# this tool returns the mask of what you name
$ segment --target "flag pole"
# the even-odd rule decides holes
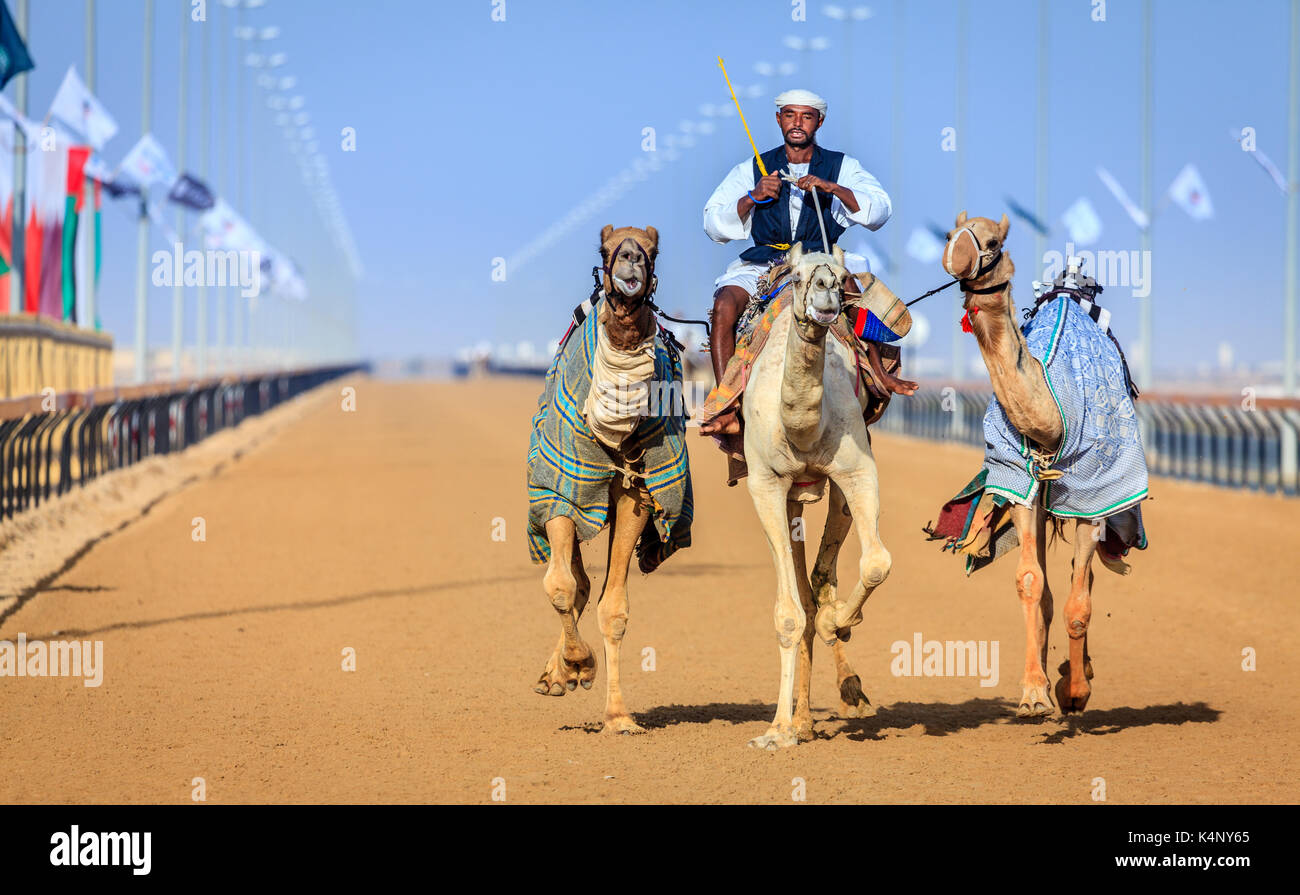
[[[955,214],[963,210],[966,199],[965,171],[966,109],[967,80],[969,71],[968,52],[969,18],[969,0],[958,0],[956,104],[956,129],[955,176],[954,189],[957,208]],[[965,378],[964,350],[965,346],[964,333],[959,329],[954,329],[952,339],[952,377],[958,383]],[[959,312],[964,300],[959,293],[956,299]]]
[[[1152,124],[1153,120],[1152,67],[1152,0],[1143,0],[1143,47],[1141,149],[1141,205],[1147,221],[1140,235],[1141,258],[1150,259],[1154,213],[1152,205],[1153,172],[1152,167]],[[1151,389],[1153,364],[1152,353],[1152,295],[1140,299],[1139,334],[1141,349],[1138,365],[1139,386],[1143,389]]]
[[[95,223],[94,180],[89,174],[85,178],[81,231],[83,235],[81,247],[82,267],[81,283],[82,287],[84,318],[79,324],[85,328],[96,329],[97,316],[95,270]],[[96,89],[96,19],[95,0],[86,0],[85,71],[87,88],[92,95]]]
[[[1049,0],[1039,0],[1039,35],[1037,99],[1036,192],[1035,211],[1039,223],[1044,225],[1047,220],[1047,194],[1048,190],[1049,100],[1048,95],[1050,75],[1049,58],[1050,17]],[[1035,251],[1036,279],[1044,264],[1047,236],[1041,232],[1035,231]]]
[[[27,149],[26,136],[21,120],[15,122],[14,133],[15,149],[13,163],[14,167],[13,180],[14,184],[11,289],[10,310],[12,314],[25,311],[24,281],[25,277],[25,242],[27,213],[26,206],[26,160]],[[17,110],[21,119],[25,119],[28,112],[28,72],[21,72],[15,76]],[[28,30],[29,19],[28,0],[17,0],[15,26],[21,39],[26,43],[29,37]]]
[[[199,166],[200,176],[205,183],[209,183],[210,103],[211,85],[210,59],[211,28],[204,22],[202,30],[200,53],[201,86],[200,92],[199,153]],[[199,278],[197,293],[197,309],[195,338],[196,350],[196,373],[199,378],[207,374],[208,309],[206,276]],[[183,4],[182,16],[187,5]]]
[[[1300,240],[1300,0],[1292,0],[1291,8],[1290,57],[1289,137],[1288,187],[1284,319],[1283,395],[1297,396],[1296,369],[1297,285],[1297,244]]]
[[[183,175],[186,165],[188,66],[188,21],[189,3],[184,0],[177,5],[181,6],[179,57],[179,86],[177,168]],[[181,379],[183,346],[184,288],[182,278],[177,277],[173,285],[172,356],[171,370],[173,380]],[[177,202],[176,219],[176,228],[179,240],[183,240],[185,233],[185,211],[181,204]]]
[[[148,208],[148,186],[142,185],[140,191],[137,252],[137,273],[134,365],[136,383],[146,383],[149,377],[147,340],[148,330],[147,301],[149,279],[147,263],[149,231]],[[154,0],[145,0],[144,9],[142,102],[141,136],[149,133],[151,125],[151,100],[153,49],[153,20]]]

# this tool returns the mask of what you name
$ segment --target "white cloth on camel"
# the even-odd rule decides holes
[[[654,375],[655,363],[655,338],[653,333],[632,351],[626,352],[615,348],[610,342],[604,325],[598,325],[596,350],[593,356],[591,385],[583,410],[584,416],[594,435],[611,449],[618,449],[622,442],[648,413],[649,384]]]

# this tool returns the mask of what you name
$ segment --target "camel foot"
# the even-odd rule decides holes
[[[646,733],[645,729],[639,725],[629,715],[621,715],[606,718],[601,732],[605,734],[618,734],[633,735]]]
[[[558,648],[552,655],[533,690],[540,695],[555,696],[563,696],[566,692],[575,690],[580,683],[584,689],[591,689],[595,677],[596,669],[595,657],[589,646],[583,641],[580,650],[574,653],[572,657],[565,657]]]
[[[818,610],[814,622],[815,631],[827,645],[833,645],[837,640],[848,642],[852,635],[851,628],[859,624],[864,620],[860,609],[847,617],[847,608],[842,601],[823,604]]]
[[[856,718],[867,717],[872,714],[871,704],[862,689],[859,676],[855,674],[846,678],[840,682],[840,701],[839,716],[846,718]]]
[[[780,748],[788,748],[798,745],[799,739],[793,728],[782,729],[774,724],[766,733],[749,741],[748,745],[753,748],[762,749],[768,751],[775,751]]]
[[[1050,714],[1052,710],[1052,703],[1047,691],[1046,682],[1043,685],[1025,686],[1016,714],[1020,718],[1035,718],[1044,717]]]
[[[1059,668],[1060,677],[1055,686],[1057,700],[1063,714],[1067,714],[1084,711],[1091,694],[1091,688],[1088,680],[1092,678],[1092,668],[1090,662],[1086,663],[1084,680],[1076,688],[1072,683],[1070,673],[1070,663],[1067,659]]]
[[[815,736],[813,722],[810,712],[802,718],[797,712],[794,718],[794,729],[796,737],[799,742],[807,742],[813,740]]]

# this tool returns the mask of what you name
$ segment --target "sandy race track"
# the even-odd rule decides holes
[[[103,640],[103,686],[86,688],[78,678],[0,678],[0,802],[190,802],[195,777],[203,777],[209,802],[490,802],[495,787],[510,802],[792,802],[793,778],[803,778],[808,802],[1091,802],[1102,777],[1108,802],[1296,802],[1300,622],[1294,591],[1300,579],[1300,502],[1156,479],[1146,513],[1152,545],[1125,579],[1098,568],[1090,643],[1096,668],[1093,699],[1081,719],[1016,722],[1025,635],[1009,557],[967,580],[958,561],[925,541],[920,529],[979,467],[977,450],[884,436],[875,439],[882,480],[882,535],[895,560],[891,577],[870,602],[847,650],[876,709],[871,718],[840,720],[828,651],[819,646],[813,663],[816,741],[774,754],[745,747],[772,718],[778,673],[772,566],[746,488],[724,486],[722,454],[691,432],[696,502],[695,544],[648,578],[634,573],[622,678],[629,708],[649,734],[635,738],[599,735],[605,673],[592,690],[542,698],[531,689],[557,639],[558,623],[527,556],[523,459],[540,380],[519,379],[444,384],[356,381],[357,411],[340,410],[339,384],[307,397],[292,421],[236,459],[169,492],[1,614],[0,638]],[[894,676],[890,644],[922,638],[998,642],[997,685],[971,677]],[[1062,606],[1070,554],[1057,545],[1050,578]],[[1067,648],[1059,613],[1051,634],[1050,678]],[[851,580],[858,554],[852,536],[841,557],[841,581]],[[593,600],[581,632],[600,654]],[[585,556],[598,583],[605,535]],[[810,509],[810,541],[819,537],[825,502]],[[1246,647],[1257,653],[1258,671],[1241,669]],[[207,526],[205,542],[190,537],[199,515]],[[505,519],[505,541],[492,539],[495,517]],[[341,668],[347,648],[355,650],[356,671]],[[654,671],[641,670],[646,647],[654,649]]]

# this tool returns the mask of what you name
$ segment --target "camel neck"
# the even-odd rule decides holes
[[[1001,291],[1006,297],[1001,309],[969,311],[972,330],[978,344],[995,393],[1008,418],[1016,430],[1045,448],[1054,448],[1061,437],[1060,420],[1040,363],[1030,353],[1027,342],[1015,320],[1015,308],[1009,281]],[[967,309],[977,309],[976,298],[989,299],[993,294],[980,296],[964,290]]]
[[[792,310],[788,334],[781,390],[781,419],[789,442],[799,449],[809,449],[820,434],[822,426],[823,377],[825,362],[827,327],[809,325],[807,334],[800,334],[801,323]]]

